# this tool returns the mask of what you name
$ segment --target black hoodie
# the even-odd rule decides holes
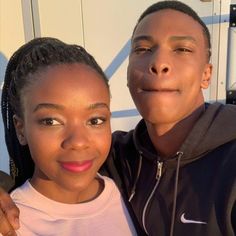
[[[149,138],[145,122],[141,120],[135,129],[129,132],[116,131],[113,135],[113,146],[109,157],[105,165],[105,169],[114,180],[122,193],[124,198],[128,199],[140,225],[148,235],[157,236],[183,236],[187,235],[196,236],[232,236],[236,234],[236,115],[236,106],[232,105],[224,105],[217,103],[207,106],[206,110],[198,120],[179,150],[174,157],[165,161],[161,161]]]

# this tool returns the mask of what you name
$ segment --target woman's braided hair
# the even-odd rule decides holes
[[[51,66],[79,63],[85,64],[96,70],[101,76],[108,88],[108,81],[104,73],[93,57],[82,47],[75,45],[70,45],[54,38],[45,37],[43,38],[37,38],[32,40],[21,47],[13,54],[9,61],[6,69],[2,94],[1,107],[5,133],[5,139],[10,158],[10,172],[15,181],[15,187],[21,185],[24,181],[32,176],[34,169],[34,164],[31,157],[28,145],[22,146],[19,142],[16,133],[13,121],[13,115],[15,114],[23,118],[22,95],[23,97],[24,88],[34,81],[35,77],[34,75]]]

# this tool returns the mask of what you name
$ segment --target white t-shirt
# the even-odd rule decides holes
[[[127,210],[118,189],[112,179],[102,176],[105,186],[103,192],[95,199],[89,202],[77,204],[66,204],[54,201],[41,194],[33,188],[29,181],[26,181],[23,185],[16,189],[11,194],[11,196],[20,210],[20,228],[17,232],[17,235],[24,236],[50,236],[54,235],[67,236],[75,236],[79,235],[84,236],[122,236],[137,235]]]

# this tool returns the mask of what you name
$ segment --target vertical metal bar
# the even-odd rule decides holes
[[[236,4],[231,4],[230,7],[230,21],[229,25],[228,42],[228,56],[227,61],[228,59],[227,66],[227,86],[226,88],[227,92],[226,103],[236,104]]]
[[[82,24],[82,28],[83,34],[82,32],[83,42],[83,47],[86,47],[85,42],[85,31],[84,26],[85,28],[84,23],[84,14],[83,10],[84,12],[83,5],[83,0],[80,0],[80,4],[81,16]]]
[[[33,21],[34,37],[41,37],[41,31],[40,22],[39,5],[38,0],[31,0],[32,16]]]
[[[32,15],[31,0],[21,0],[22,8],[22,12],[23,20],[24,30],[25,42],[27,42],[34,38],[35,37],[34,33],[33,20]]]

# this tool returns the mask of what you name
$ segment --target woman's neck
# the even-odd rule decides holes
[[[32,177],[30,181],[31,185],[40,193],[46,197],[52,200],[63,203],[68,204],[74,204],[88,202],[93,200],[99,196],[102,192],[104,189],[104,183],[103,179],[102,179],[97,176],[97,177],[93,179],[87,188],[81,190],[76,188],[72,189],[66,188],[60,185],[59,185],[51,180],[43,178],[36,178]]]

